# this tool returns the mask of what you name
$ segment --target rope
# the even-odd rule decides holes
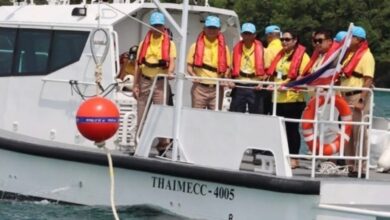
[[[109,168],[110,184],[110,202],[113,215],[115,220],[119,220],[115,204],[115,188],[114,173],[113,164],[111,154],[109,149],[105,147],[105,142],[95,142],[96,146],[99,148],[103,148],[105,151],[107,156]]]
[[[114,171],[113,167],[112,158],[110,152],[107,148],[104,148],[106,152],[109,165],[110,184],[110,200],[112,212],[115,220],[119,220],[119,217],[116,209],[115,202],[115,192]]]
[[[317,172],[318,174],[331,175],[344,175],[348,174],[349,171],[348,166],[338,166],[332,162],[328,161],[324,161],[326,162],[322,162],[320,165],[319,171]]]
[[[109,50],[110,39],[109,35],[105,29],[99,27],[93,31],[91,35],[90,42],[91,51],[92,57],[96,65],[95,70],[95,82],[97,85],[96,95],[100,95],[100,91],[104,92],[104,88],[101,84],[103,78],[102,65],[108,54]],[[98,59],[95,46],[95,43],[100,44],[104,46],[104,50],[102,55],[100,59]],[[105,40],[101,41],[95,41],[95,37],[98,32],[103,32],[104,36],[105,36]]]
[[[99,95],[100,94],[99,90],[102,90],[100,91],[104,92],[104,89],[102,85],[101,84],[103,74],[102,71],[102,66],[101,64],[97,64],[95,70],[95,82],[97,85],[96,91],[96,95]]]
[[[96,96],[102,95],[106,91],[101,83],[103,79],[102,65],[107,56],[109,51],[110,39],[108,32],[104,29],[100,27],[101,12],[101,8],[102,0],[99,0],[99,7],[98,24],[97,29],[94,30],[91,35],[90,42],[91,51],[93,59],[96,65],[95,70],[95,82],[97,86],[96,89]],[[109,167],[110,183],[110,200],[112,212],[115,220],[120,220],[116,209],[115,202],[115,191],[114,172],[111,154],[109,150],[105,146],[105,142],[97,143],[96,144],[99,148],[103,147],[106,152]],[[104,50],[102,55],[100,59],[98,59],[97,54],[95,50],[95,44],[99,44],[104,46]],[[95,37],[97,32],[103,32],[106,40],[99,41],[95,41]],[[113,83],[108,86],[107,89],[111,86],[115,87],[118,83]],[[79,88],[76,86],[77,89],[76,92],[79,92]],[[102,93],[99,93],[101,89]],[[109,92],[113,91],[111,89]]]

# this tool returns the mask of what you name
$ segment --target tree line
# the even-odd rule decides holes
[[[390,22],[386,22],[390,19],[390,1],[384,0],[283,0],[275,1],[265,0],[209,0],[209,5],[217,7],[231,9],[237,13],[241,22],[253,22],[256,26],[258,30],[258,35],[260,39],[264,38],[264,29],[267,25],[274,24],[279,25],[282,29],[292,29],[297,31],[300,35],[303,44],[307,46],[309,53],[312,49],[311,44],[311,35],[313,31],[321,27],[332,30],[335,34],[341,30],[346,30],[351,22],[365,28],[370,47],[376,59],[376,71],[375,84],[379,87],[390,87],[390,77],[386,76],[390,74]],[[190,0],[191,4],[204,4],[205,0]],[[0,0],[0,5],[7,5],[11,4],[9,0]],[[161,2],[182,2],[182,0],[161,0]],[[35,0],[37,4],[47,2],[44,0]],[[81,0],[71,0],[71,3],[79,3]]]

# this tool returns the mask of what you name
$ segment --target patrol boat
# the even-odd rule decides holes
[[[44,5],[37,5],[32,1],[14,1],[12,6],[0,6],[0,114],[0,187],[2,199],[28,200],[32,199],[95,206],[111,206],[116,219],[116,206],[150,205],[162,208],[177,214],[199,219],[274,219],[375,219],[379,217],[390,217],[390,202],[389,177],[385,174],[366,174],[365,179],[348,178],[340,172],[340,167],[317,168],[316,161],[333,158],[346,159],[345,155],[326,156],[321,153],[289,155],[284,124],[287,119],[275,116],[257,115],[195,109],[190,108],[189,90],[193,77],[184,76],[185,51],[201,30],[206,16],[210,14],[219,16],[222,21],[222,31],[230,48],[239,40],[239,21],[236,12],[203,5],[189,5],[188,0],[180,4],[123,0],[116,0],[112,3],[94,2],[88,5],[85,0],[80,4],[75,5],[66,0],[50,0]],[[175,106],[151,105],[138,135],[135,131],[136,124],[136,101],[130,92],[122,91],[121,86],[132,86],[127,82],[117,82],[116,77],[120,69],[119,54],[139,43],[149,28],[145,23],[150,14],[157,9],[166,15],[173,34],[173,39],[180,48],[177,76],[175,83]],[[97,94],[115,102],[120,112],[120,127],[115,136],[105,142],[106,151],[97,148],[94,142],[88,140],[79,133],[76,124],[76,112],[84,100]],[[389,146],[389,123],[386,119],[374,118],[369,115],[366,122],[355,122],[369,127],[373,146],[377,148]],[[164,157],[155,157],[154,142],[158,137],[173,138],[173,145]],[[252,149],[272,152],[273,157],[262,156],[261,165],[253,165],[251,154]],[[292,170],[289,161],[292,157],[301,158],[301,164],[306,163],[308,167]],[[370,155],[364,157],[361,151],[359,156],[348,158],[368,162]]]

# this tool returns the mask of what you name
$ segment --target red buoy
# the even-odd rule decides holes
[[[80,133],[86,138],[93,141],[97,142],[101,142],[107,140],[115,134],[119,127],[119,113],[118,109],[114,103],[107,99],[100,97],[96,97],[89,99],[82,103],[79,108],[76,115],[76,121],[77,127]]]

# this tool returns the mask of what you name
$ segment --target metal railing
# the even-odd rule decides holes
[[[367,143],[367,152],[363,153],[364,147],[364,142],[369,143],[370,139],[369,135],[367,140],[364,139],[364,129],[360,129],[360,138],[359,145],[355,146],[357,149],[357,155],[344,155],[346,142],[343,137],[341,139],[339,155],[324,155],[323,150],[323,133],[320,133],[320,127],[331,124],[335,124],[339,126],[343,126],[350,125],[354,126],[367,127],[368,131],[368,135],[370,132],[372,119],[373,93],[371,89],[367,88],[362,88],[358,89],[349,87],[333,86],[333,97],[336,92],[338,93],[350,90],[357,90],[366,91],[370,97],[368,105],[370,106],[368,114],[362,117],[362,121],[340,121],[334,119],[335,113],[334,98],[329,97],[331,112],[328,119],[321,119],[316,117],[312,120],[304,119],[282,118],[284,122],[307,123],[313,123],[315,141],[318,138],[320,142],[314,141],[313,149],[311,155],[299,154],[290,154],[289,158],[311,159],[311,177],[314,178],[316,173],[316,162],[319,160],[327,160],[331,159],[344,160],[354,160],[358,161],[358,177],[362,175],[361,171],[363,167],[363,161],[365,161],[366,178],[369,178],[368,167],[369,169],[369,159],[370,145]],[[219,107],[222,93],[220,93],[220,87],[226,87],[226,84],[230,82],[243,84],[248,83],[253,84],[253,81],[245,81],[233,79],[196,77],[186,75],[184,80],[202,80],[215,81],[216,97],[215,111],[220,111]],[[281,84],[275,82],[265,81],[259,81],[258,83],[267,90],[272,90],[273,94],[273,102],[272,115],[276,117],[277,107],[277,100],[278,90],[281,89]],[[152,97],[156,82],[156,77],[151,87],[150,94],[148,98],[144,113],[140,122],[136,137],[138,142],[142,130],[142,126],[145,120],[147,113],[147,111],[152,103]],[[327,86],[318,86],[316,87],[303,87],[299,88],[300,92],[306,93],[314,90],[317,98],[321,95],[325,95],[323,91],[328,91],[329,87]],[[164,77],[164,90],[166,91],[167,81],[166,75],[161,74],[157,77]],[[375,91],[390,91],[386,89],[375,89]],[[164,91],[164,103],[166,103],[167,97]],[[320,144],[319,150],[317,153],[317,144]],[[316,104],[317,110],[319,107],[318,100]],[[241,88],[245,88],[245,86],[236,86]],[[286,90],[284,86],[282,90]]]
[[[164,105],[167,105],[167,94],[168,84],[167,75],[165,74],[158,74],[154,79],[151,87],[150,88],[149,94],[145,107],[145,109],[139,122],[136,134],[136,141],[138,144],[143,127],[147,115],[150,107],[152,103],[153,92],[154,92],[158,78],[162,77],[164,81],[164,85],[163,100]]]

